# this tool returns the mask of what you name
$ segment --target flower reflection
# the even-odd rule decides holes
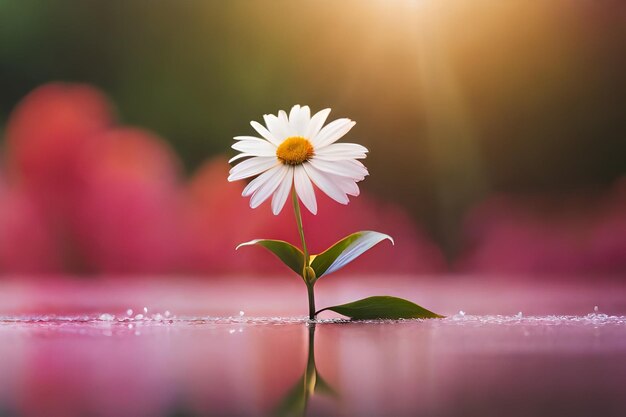
[[[294,416],[305,416],[311,398],[316,395],[325,396],[336,399],[339,397],[338,392],[324,380],[317,369],[315,361],[315,339],[316,323],[308,323],[308,356],[306,366],[303,374],[284,396],[275,411],[276,415],[285,417]]]

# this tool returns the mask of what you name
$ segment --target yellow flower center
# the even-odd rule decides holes
[[[294,165],[301,164],[311,158],[314,154],[314,149],[311,143],[306,138],[298,136],[294,136],[286,139],[279,145],[276,151],[276,156],[283,164]]]

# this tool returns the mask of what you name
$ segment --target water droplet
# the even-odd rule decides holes
[[[234,329],[230,329],[229,332],[229,334],[234,334],[236,330]]]
[[[594,312],[598,313],[597,312],[599,311],[599,307],[598,306],[594,306]]]
[[[464,311],[460,310],[458,314],[463,317],[463,315],[464,317],[466,313]]]
[[[133,310],[129,308],[126,312],[127,316],[132,317],[133,313]]]
[[[172,313],[168,310],[167,309],[164,313],[165,317],[169,317],[171,314]]]
[[[521,311],[517,313],[516,317],[520,319],[524,316],[523,315]]]
[[[146,307],[143,308],[144,314],[147,314],[148,312],[148,308]]]
[[[99,320],[106,321],[110,321],[114,320],[114,316],[110,314],[106,313],[104,313],[99,316]]]
[[[239,311],[239,316],[243,316],[242,317],[245,315],[244,311]]]
[[[145,317],[141,314],[137,314],[134,318],[136,319],[134,320],[141,320]]]

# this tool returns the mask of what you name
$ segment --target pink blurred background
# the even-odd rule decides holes
[[[298,241],[290,209],[275,218],[266,205],[252,211],[240,194],[245,184],[226,182],[232,137],[252,133],[248,121],[296,104],[309,104],[313,110],[332,107],[331,118],[350,117],[358,123],[344,140],[361,143],[371,150],[365,162],[372,174],[362,184],[363,194],[344,207],[323,198],[317,219],[306,214],[305,226],[313,251],[320,251],[347,233],[369,228],[393,235],[397,246],[381,245],[345,269],[345,273],[382,272],[429,276],[444,275],[578,279],[623,279],[626,275],[626,93],[623,81],[626,7],[620,2],[493,2],[381,1],[303,2],[276,1],[269,4],[243,2],[162,1],[157,8],[143,1],[97,2],[30,0],[0,3],[0,138],[0,276],[71,275],[85,277],[178,275],[198,278],[253,273],[276,277],[290,272],[257,247],[234,252],[237,243],[260,237]]]
[[[17,105],[7,124],[0,220],[0,260],[3,273],[58,274],[184,274],[197,275],[254,272],[266,275],[284,270],[282,266],[266,254],[254,249],[235,252],[237,243],[261,237],[283,239],[296,242],[297,236],[293,214],[287,210],[275,218],[267,207],[252,211],[241,196],[244,183],[227,183],[226,178],[229,167],[223,156],[210,159],[189,179],[182,178],[180,161],[164,140],[144,129],[120,125],[116,122],[111,105],[103,93],[86,84],[51,83],[35,90]],[[383,230],[396,238],[399,243],[390,266],[383,260],[392,254],[390,248],[379,248],[378,257],[359,262],[360,271],[417,272],[433,273],[446,270],[445,262],[438,248],[418,228],[402,208],[365,196],[356,200],[349,207],[339,206],[321,196],[320,213],[315,219],[305,214],[305,224],[313,226],[307,232],[312,250],[321,251],[345,234],[364,229]]]
[[[146,129],[118,123],[113,105],[103,92],[87,84],[55,82],[38,87],[16,105],[6,125],[0,204],[0,268],[4,275],[26,274],[123,275],[137,276],[183,274],[197,277],[218,274],[258,273],[265,276],[288,271],[268,254],[254,248],[234,251],[236,244],[255,238],[276,238],[298,243],[293,214],[289,209],[274,217],[266,205],[254,211],[240,195],[245,183],[228,183],[226,155],[208,159],[188,178],[184,177],[178,157],[165,140]],[[568,276],[623,276],[626,271],[626,179],[620,179],[602,191],[577,192],[565,197],[539,194],[500,194],[490,196],[469,209],[463,219],[461,250],[456,258],[447,260],[440,248],[404,208],[366,193],[345,206],[337,205],[318,193],[321,203],[318,217],[305,213],[304,223],[311,248],[316,253],[346,234],[359,230],[380,230],[396,238],[396,247],[383,245],[345,270],[349,272],[378,272],[434,275],[448,272]],[[240,121],[244,131],[247,120]]]

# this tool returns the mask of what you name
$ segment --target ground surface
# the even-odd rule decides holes
[[[309,415],[540,416],[626,416],[626,399],[622,394],[626,373],[626,286],[615,281],[603,282],[578,281],[568,284],[542,280],[524,281],[454,277],[377,277],[332,277],[318,285],[318,308],[376,294],[400,295],[450,317],[442,320],[394,322],[347,323],[328,313],[314,327],[302,318],[307,306],[304,288],[297,278],[278,279],[229,277],[208,281],[111,278],[97,281],[59,279],[47,280],[16,278],[0,282],[0,416],[144,416],[265,415],[274,413],[290,392],[301,390],[308,358],[314,353],[317,379],[323,379],[330,389],[318,389],[308,400]]]

